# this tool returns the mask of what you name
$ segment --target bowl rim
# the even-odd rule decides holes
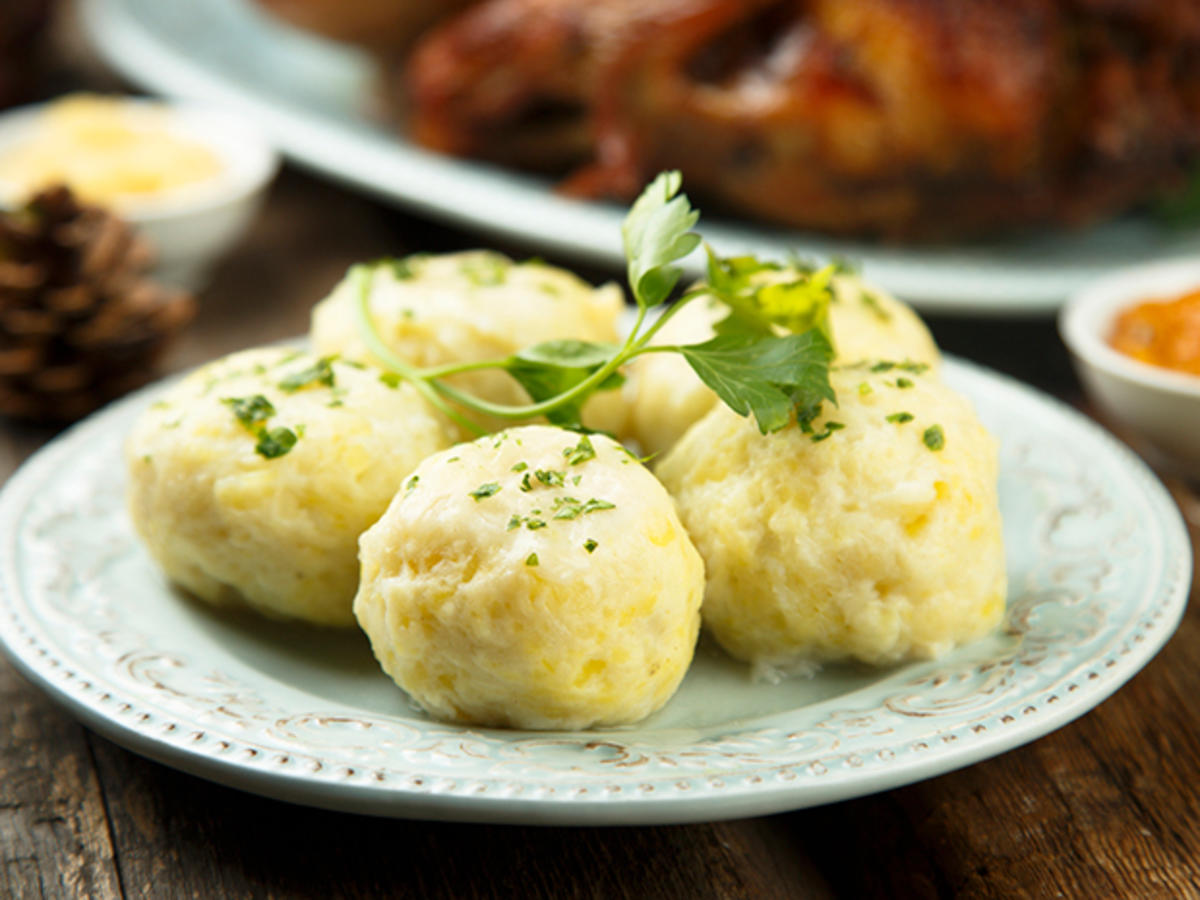
[[[204,145],[219,157],[224,170],[217,176],[165,197],[113,205],[114,211],[123,219],[136,225],[188,218],[238,203],[259,192],[274,178],[280,167],[280,155],[264,134],[245,117],[218,106],[201,103],[115,93],[94,95],[108,99],[114,99],[135,109],[166,111],[169,127],[173,125],[188,138]],[[73,93],[0,111],[0,149],[15,141],[53,104]],[[11,208],[10,204],[0,198],[0,208]],[[213,135],[228,135],[233,139],[221,139]]]
[[[1191,290],[1200,291],[1200,256],[1158,262],[1126,268],[1092,282],[1072,294],[1059,312],[1058,327],[1060,335],[1070,352],[1082,363],[1106,374],[1151,389],[1200,400],[1200,376],[1151,365],[1123,354],[1108,344],[1107,335],[1118,313],[1145,302],[1159,299],[1169,301]]]

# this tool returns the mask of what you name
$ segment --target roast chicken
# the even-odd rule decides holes
[[[392,75],[392,87],[408,107],[408,127],[416,141],[440,151],[559,172],[567,192],[627,200],[658,170],[678,167],[690,192],[729,211],[796,227],[898,239],[958,237],[1039,224],[1082,224],[1116,214],[1177,185],[1200,165],[1200,0],[483,0],[429,31]]]

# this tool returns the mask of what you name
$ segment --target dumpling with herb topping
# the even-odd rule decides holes
[[[846,658],[877,664],[932,657],[994,629],[1005,609],[1006,576],[998,498],[996,445],[965,400],[919,365],[885,362],[834,369],[830,378],[839,400],[802,428],[795,424],[763,436],[753,422],[720,405],[694,426],[660,464],[658,474],[676,500],[683,520],[705,561],[709,580],[703,609],[705,625],[728,652],[768,673]]]
[[[128,500],[133,523],[166,576],[200,598],[213,604],[245,604],[267,614],[327,625],[353,625],[351,605],[357,586],[357,538],[382,514],[404,478],[424,457],[451,444],[448,426],[411,387],[390,388],[381,383],[377,373],[355,365],[275,347],[238,353],[202,368],[180,382],[144,413],[127,440]]]
[[[632,364],[621,393],[626,411],[620,419],[611,418],[610,406],[594,400],[595,408],[585,422],[636,440],[646,454],[662,454],[720,401],[679,355],[658,353],[641,357]],[[828,314],[838,364],[874,358],[905,360],[939,366],[941,356],[926,326],[910,307],[852,275],[834,276]],[[728,308],[712,298],[697,298],[664,326],[652,343],[661,345],[699,343],[713,337],[713,326],[728,314]],[[763,281],[784,281],[804,275],[798,269],[765,270],[760,277]]]
[[[438,718],[458,722],[534,729],[577,728],[635,722],[661,707],[673,694],[690,664],[699,627],[704,568],[661,484],[616,442],[599,435],[588,437],[549,426],[526,426],[505,431],[433,455],[418,467],[385,514],[361,539],[361,585],[353,609],[382,667],[419,705]]]
[[[568,271],[537,261],[516,262],[488,250],[443,255],[421,255],[375,264],[368,304],[372,321],[384,344],[408,364],[423,367],[501,359],[533,344],[566,338],[611,343],[619,341],[619,319],[625,296],[615,284],[595,288]],[[376,361],[365,342],[358,323],[355,279],[348,277],[313,310],[311,336],[315,351],[370,362]],[[510,405],[529,403],[529,398],[515,380],[499,369],[461,373],[448,378],[448,383],[486,401]],[[489,429],[503,427],[504,423],[475,414],[476,420]]]

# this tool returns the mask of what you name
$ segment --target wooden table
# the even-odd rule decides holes
[[[1173,641],[1136,678],[1093,713],[1032,744],[960,771],[898,790],[820,808],[748,820],[685,826],[622,828],[546,828],[460,825],[384,820],[296,807],[220,787],[133,755],[78,725],[0,660],[0,898],[13,897],[624,897],[755,897],[1200,898],[1200,687],[1198,590],[1193,581],[1191,608]],[[475,238],[432,226],[297,173],[286,173],[246,242],[224,264],[203,296],[200,315],[169,360],[169,368],[182,368],[239,348],[303,332],[310,308],[353,261],[421,249],[444,250],[472,246]],[[1053,327],[1046,319],[1005,323],[934,319],[933,327],[945,350],[982,361],[1077,404],[1081,396]],[[0,422],[0,479],[53,435],[51,431]],[[1189,517],[1194,550],[1200,541],[1200,501],[1180,484],[1170,486]]]

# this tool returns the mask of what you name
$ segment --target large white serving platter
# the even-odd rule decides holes
[[[158,385],[111,407],[62,436],[31,459],[0,493],[0,644],[21,672],[96,731],[148,757],[215,781],[292,802],[379,815],[515,823],[661,823],[729,818],[800,808],[893,788],[990,757],[1045,734],[1096,706],[1146,664],[1172,633],[1184,609],[1191,571],[1190,549],[1179,513],[1159,482],[1134,455],[1085,418],[1026,387],[960,361],[947,360],[945,377],[970,397],[1001,445],[1000,493],[1008,555],[1009,611],[1002,631],[937,661],[881,670],[840,666],[775,685],[753,682],[746,668],[704,645],[675,699],[637,727],[591,732],[534,733],[457,727],[430,721],[380,672],[362,636],[285,625],[208,609],[168,587],[135,538],[125,512],[122,442],[135,417],[165,389]]]
[[[307,37],[267,19],[245,0],[83,0],[84,21],[94,42],[117,69],[146,88],[172,96],[218,104],[249,116],[297,163],[432,217],[527,245],[535,254],[556,252],[615,266],[622,261],[618,227],[624,211],[613,205],[572,201],[554,193],[548,181],[483,164],[433,155],[406,142],[373,113],[372,65],[366,56]],[[1007,240],[916,249],[840,240],[739,222],[704,220],[704,235],[720,252],[782,257],[792,253],[813,259],[841,255],[860,262],[867,277],[925,310],[981,315],[1023,314],[1053,311],[1072,291],[1105,273],[1129,264],[1200,254],[1200,229],[1170,230],[1143,219],[1130,218],[1082,232],[1042,231]]]

